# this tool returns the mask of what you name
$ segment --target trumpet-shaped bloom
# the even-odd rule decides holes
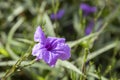
[[[80,8],[83,12],[85,17],[86,16],[89,15],[91,13],[93,13],[97,11],[97,8],[95,7],[89,6],[88,4],[82,3],[81,5],[80,3]]]
[[[65,12],[64,9],[60,9],[57,13],[54,13],[50,15],[51,19],[53,20],[57,19],[61,19],[63,16]]]
[[[52,67],[53,67],[58,59],[65,60],[69,59],[71,55],[70,53],[70,49],[68,45],[65,43],[65,39],[63,38],[50,37],[46,37],[40,26],[38,27],[37,28],[34,35],[34,41],[37,42],[39,42],[33,47],[32,54],[34,57],[35,55],[37,60],[43,59],[47,64],[48,64]]]

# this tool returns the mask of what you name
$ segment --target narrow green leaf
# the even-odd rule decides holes
[[[92,54],[88,54],[87,60],[90,60],[103,53],[106,51],[107,51],[113,48],[117,45],[116,42],[112,42],[114,43],[111,43],[96,51],[91,53]]]
[[[55,36],[55,34],[53,26],[51,21],[47,13],[44,13],[44,17],[43,17],[45,22],[46,22],[45,26],[44,26],[46,30],[48,35],[51,36]]]
[[[76,66],[71,63],[67,61],[64,61],[58,60],[58,65],[62,66],[69,69],[74,71],[81,75],[84,75]]]

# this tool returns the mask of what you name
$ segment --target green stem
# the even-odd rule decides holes
[[[86,62],[89,51],[86,47],[85,50],[83,51],[85,51],[83,59],[82,70],[82,74],[83,72],[85,76],[86,74]],[[86,80],[86,77],[82,76],[81,75],[80,80]]]
[[[29,63],[30,64],[24,65],[23,64],[22,68],[30,66],[36,62],[36,59],[35,59],[33,60]]]
[[[7,71],[5,75],[3,76],[1,80],[7,80],[7,78],[15,72],[20,65],[22,61],[23,61],[28,57],[29,57],[31,53],[27,53],[23,55],[15,64],[16,65],[13,65],[11,69]],[[32,49],[30,48],[29,48],[28,51]]]

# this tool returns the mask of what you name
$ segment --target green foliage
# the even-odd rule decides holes
[[[0,0],[0,80],[3,76],[5,77],[1,80],[87,80],[97,80],[95,79],[102,80],[119,80],[120,78],[120,46],[119,48],[120,42],[120,6],[120,0],[97,0],[93,1],[91,0],[80,0],[82,1],[76,0],[21,0]],[[66,38],[67,43],[71,48],[71,57],[68,61],[64,61],[58,60],[56,66],[52,68],[45,64],[42,60],[35,62],[34,57],[32,57],[31,53],[34,42],[33,38],[36,27],[40,25],[41,26],[47,36],[51,36],[62,37]],[[85,15],[79,7],[80,3],[84,3],[92,5],[97,7],[97,12],[93,13],[86,17],[82,16]],[[50,14],[55,13],[60,9],[65,9],[65,13],[63,17],[61,19],[57,20],[53,20],[50,18]],[[93,29],[91,34],[87,35],[85,34],[85,30],[89,20],[93,20],[95,21],[95,25]]]

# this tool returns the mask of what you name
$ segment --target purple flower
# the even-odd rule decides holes
[[[95,7],[90,6],[87,4],[84,3],[80,4],[80,10],[81,8],[84,14],[84,16],[86,16],[90,14],[91,13],[93,13],[97,11],[97,8]]]
[[[94,21],[90,21],[85,30],[85,34],[88,35],[92,32],[94,25]]]
[[[48,64],[52,67],[55,67],[53,66],[57,63],[56,62],[58,59],[65,60],[69,59],[71,55],[70,53],[70,49],[68,45],[66,44],[65,43],[65,39],[63,38],[49,37],[46,38],[46,37],[40,26],[39,27],[38,26],[34,35],[34,41],[37,42],[39,42],[33,47],[32,54],[34,57],[35,55],[37,60],[43,59],[47,64]]]
[[[54,13],[50,15],[50,18],[53,20],[57,19],[61,19],[63,16],[65,12],[64,9],[60,9],[55,15]]]

